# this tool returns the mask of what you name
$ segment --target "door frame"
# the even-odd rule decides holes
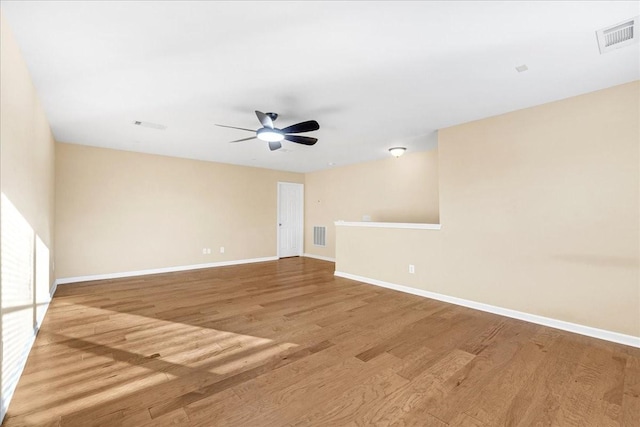
[[[277,258],[280,259],[280,224],[279,226],[280,214],[281,184],[292,185],[299,186],[301,190],[300,205],[300,218],[299,241],[299,252],[298,256],[302,257],[304,252],[304,184],[291,182],[277,181],[277,198],[276,217],[276,221],[275,228],[276,226],[277,246]]]

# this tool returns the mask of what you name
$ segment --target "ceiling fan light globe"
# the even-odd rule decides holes
[[[285,136],[284,133],[276,129],[262,128],[257,131],[257,138],[264,141],[269,142],[279,142],[283,140]]]

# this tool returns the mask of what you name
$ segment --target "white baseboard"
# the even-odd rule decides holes
[[[133,271],[83,276],[63,278],[56,279],[56,285],[92,281],[120,278],[131,277],[172,272],[176,272],[201,269],[228,266],[278,260],[278,257],[264,257],[258,258],[238,260],[201,264],[171,267]]]
[[[487,312],[558,329],[591,337],[635,347],[640,348],[640,337],[633,336],[605,330],[522,312],[473,301],[445,295],[411,287],[387,282],[379,280],[337,271],[334,272],[335,276],[341,277],[403,292]]]
[[[56,279],[53,284],[53,288],[50,290],[51,300],[55,294],[57,287],[58,284]]]
[[[3,422],[8,408],[14,394],[27,362],[29,354],[35,342],[36,337],[50,304],[52,298],[55,292],[57,286],[54,281],[53,288],[50,292],[50,298],[44,305],[45,309],[43,310],[41,315],[36,317],[36,325],[33,331],[33,335],[29,339],[22,351],[20,358],[20,364],[17,369],[10,378],[2,378],[6,385],[2,384],[4,389],[6,386],[7,394],[2,396],[2,400],[0,404],[0,423]]]
[[[334,262],[335,264],[335,258],[328,257],[324,256],[317,255],[306,253],[304,253],[303,256],[306,257],[317,259],[325,261]]]

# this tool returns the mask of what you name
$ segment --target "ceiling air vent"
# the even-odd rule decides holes
[[[603,54],[615,49],[628,46],[632,44],[637,43],[639,39],[638,34],[638,23],[640,16],[636,16],[636,17],[621,23],[601,29],[596,32],[600,53]]]
[[[167,128],[166,127],[165,125],[158,124],[150,122],[140,121],[134,121],[133,124],[137,126],[140,126],[159,130],[163,130]]]

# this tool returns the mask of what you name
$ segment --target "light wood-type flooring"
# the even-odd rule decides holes
[[[318,426],[392,425],[397,426],[640,426],[640,350],[332,276],[334,264],[307,258],[293,258],[263,263],[59,286],[34,346],[5,420],[5,426]]]

